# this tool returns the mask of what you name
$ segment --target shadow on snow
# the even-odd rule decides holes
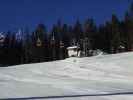
[[[115,95],[113,96],[118,95],[133,95],[133,92],[119,92],[115,93],[106,93],[96,94],[92,94],[78,95],[71,95],[57,96],[51,96],[37,97],[32,97],[18,98],[4,98],[0,99],[1,100],[23,100],[32,99],[30,100],[39,99],[55,99],[59,98],[57,99],[62,98],[70,98],[79,97],[83,97],[96,96],[111,96]]]

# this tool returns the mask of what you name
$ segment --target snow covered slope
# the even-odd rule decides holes
[[[133,92],[133,52],[127,52],[129,53],[124,53],[112,55],[97,56],[93,57],[85,58],[69,58],[64,60],[52,62],[33,64],[22,65],[9,67],[0,68],[0,99],[9,98],[19,98],[31,99],[34,99],[30,97],[36,97],[37,100],[44,99],[38,97],[57,96],[62,96],[81,95],[85,95],[89,94],[90,95],[99,94],[122,93]],[[67,98],[52,98],[48,100],[133,100],[133,94],[127,94],[125,95],[121,95],[95,96],[91,96]]]

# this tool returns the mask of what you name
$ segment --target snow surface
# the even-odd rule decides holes
[[[97,56],[92,57],[78,58],[74,57],[59,61],[50,62],[34,64],[19,65],[19,66],[4,67],[0,68],[0,99],[9,98],[26,98],[35,97],[59,96],[74,95],[100,94],[128,92],[133,92],[133,52],[129,52],[127,53],[115,54],[111,55]],[[53,98],[47,100],[133,100],[133,94],[127,95],[129,94],[125,95],[119,95],[97,96],[91,96],[67,98]],[[39,98],[35,100],[40,100]]]

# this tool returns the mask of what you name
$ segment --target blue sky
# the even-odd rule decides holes
[[[111,18],[112,13],[116,13],[117,16],[121,19],[123,19],[124,15],[124,13],[128,10],[132,0],[0,0],[0,31],[16,30],[20,28],[29,27],[32,31],[39,23],[43,23],[50,29],[52,25],[56,23],[58,19],[61,19],[62,23],[73,24],[77,19],[81,20],[82,23],[85,19],[93,17],[97,24],[101,24],[108,20],[112,19]]]

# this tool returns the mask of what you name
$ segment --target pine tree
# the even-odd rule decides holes
[[[118,18],[117,19],[116,15],[113,14],[112,16],[111,29],[112,27],[111,34],[111,48],[113,51],[111,52],[116,53],[118,48],[119,48],[121,42],[120,31],[120,24]]]
[[[88,38],[90,42],[92,50],[93,49],[95,48],[94,44],[96,40],[95,41],[96,33],[97,33],[96,30],[96,26],[93,19],[89,19],[85,21],[84,26],[84,37]]]
[[[127,36],[128,40],[127,38],[128,44],[128,49],[129,51],[133,50],[133,27],[132,29],[133,25],[133,4],[132,2],[130,9],[128,10],[130,11],[126,13],[125,18],[125,22],[126,30],[128,37]]]
[[[34,47],[33,51],[34,49],[33,53],[34,59],[35,62],[39,62],[46,61],[48,59],[47,50],[48,52],[47,48],[48,50],[47,46],[48,48],[47,43],[47,35],[46,28],[44,24],[39,24],[36,29],[34,33],[33,31],[33,38],[34,46],[32,47]]]
[[[79,20],[77,20],[73,28],[73,39],[75,39],[78,44],[80,41],[81,38],[82,40],[83,36],[83,32],[82,25]]]

